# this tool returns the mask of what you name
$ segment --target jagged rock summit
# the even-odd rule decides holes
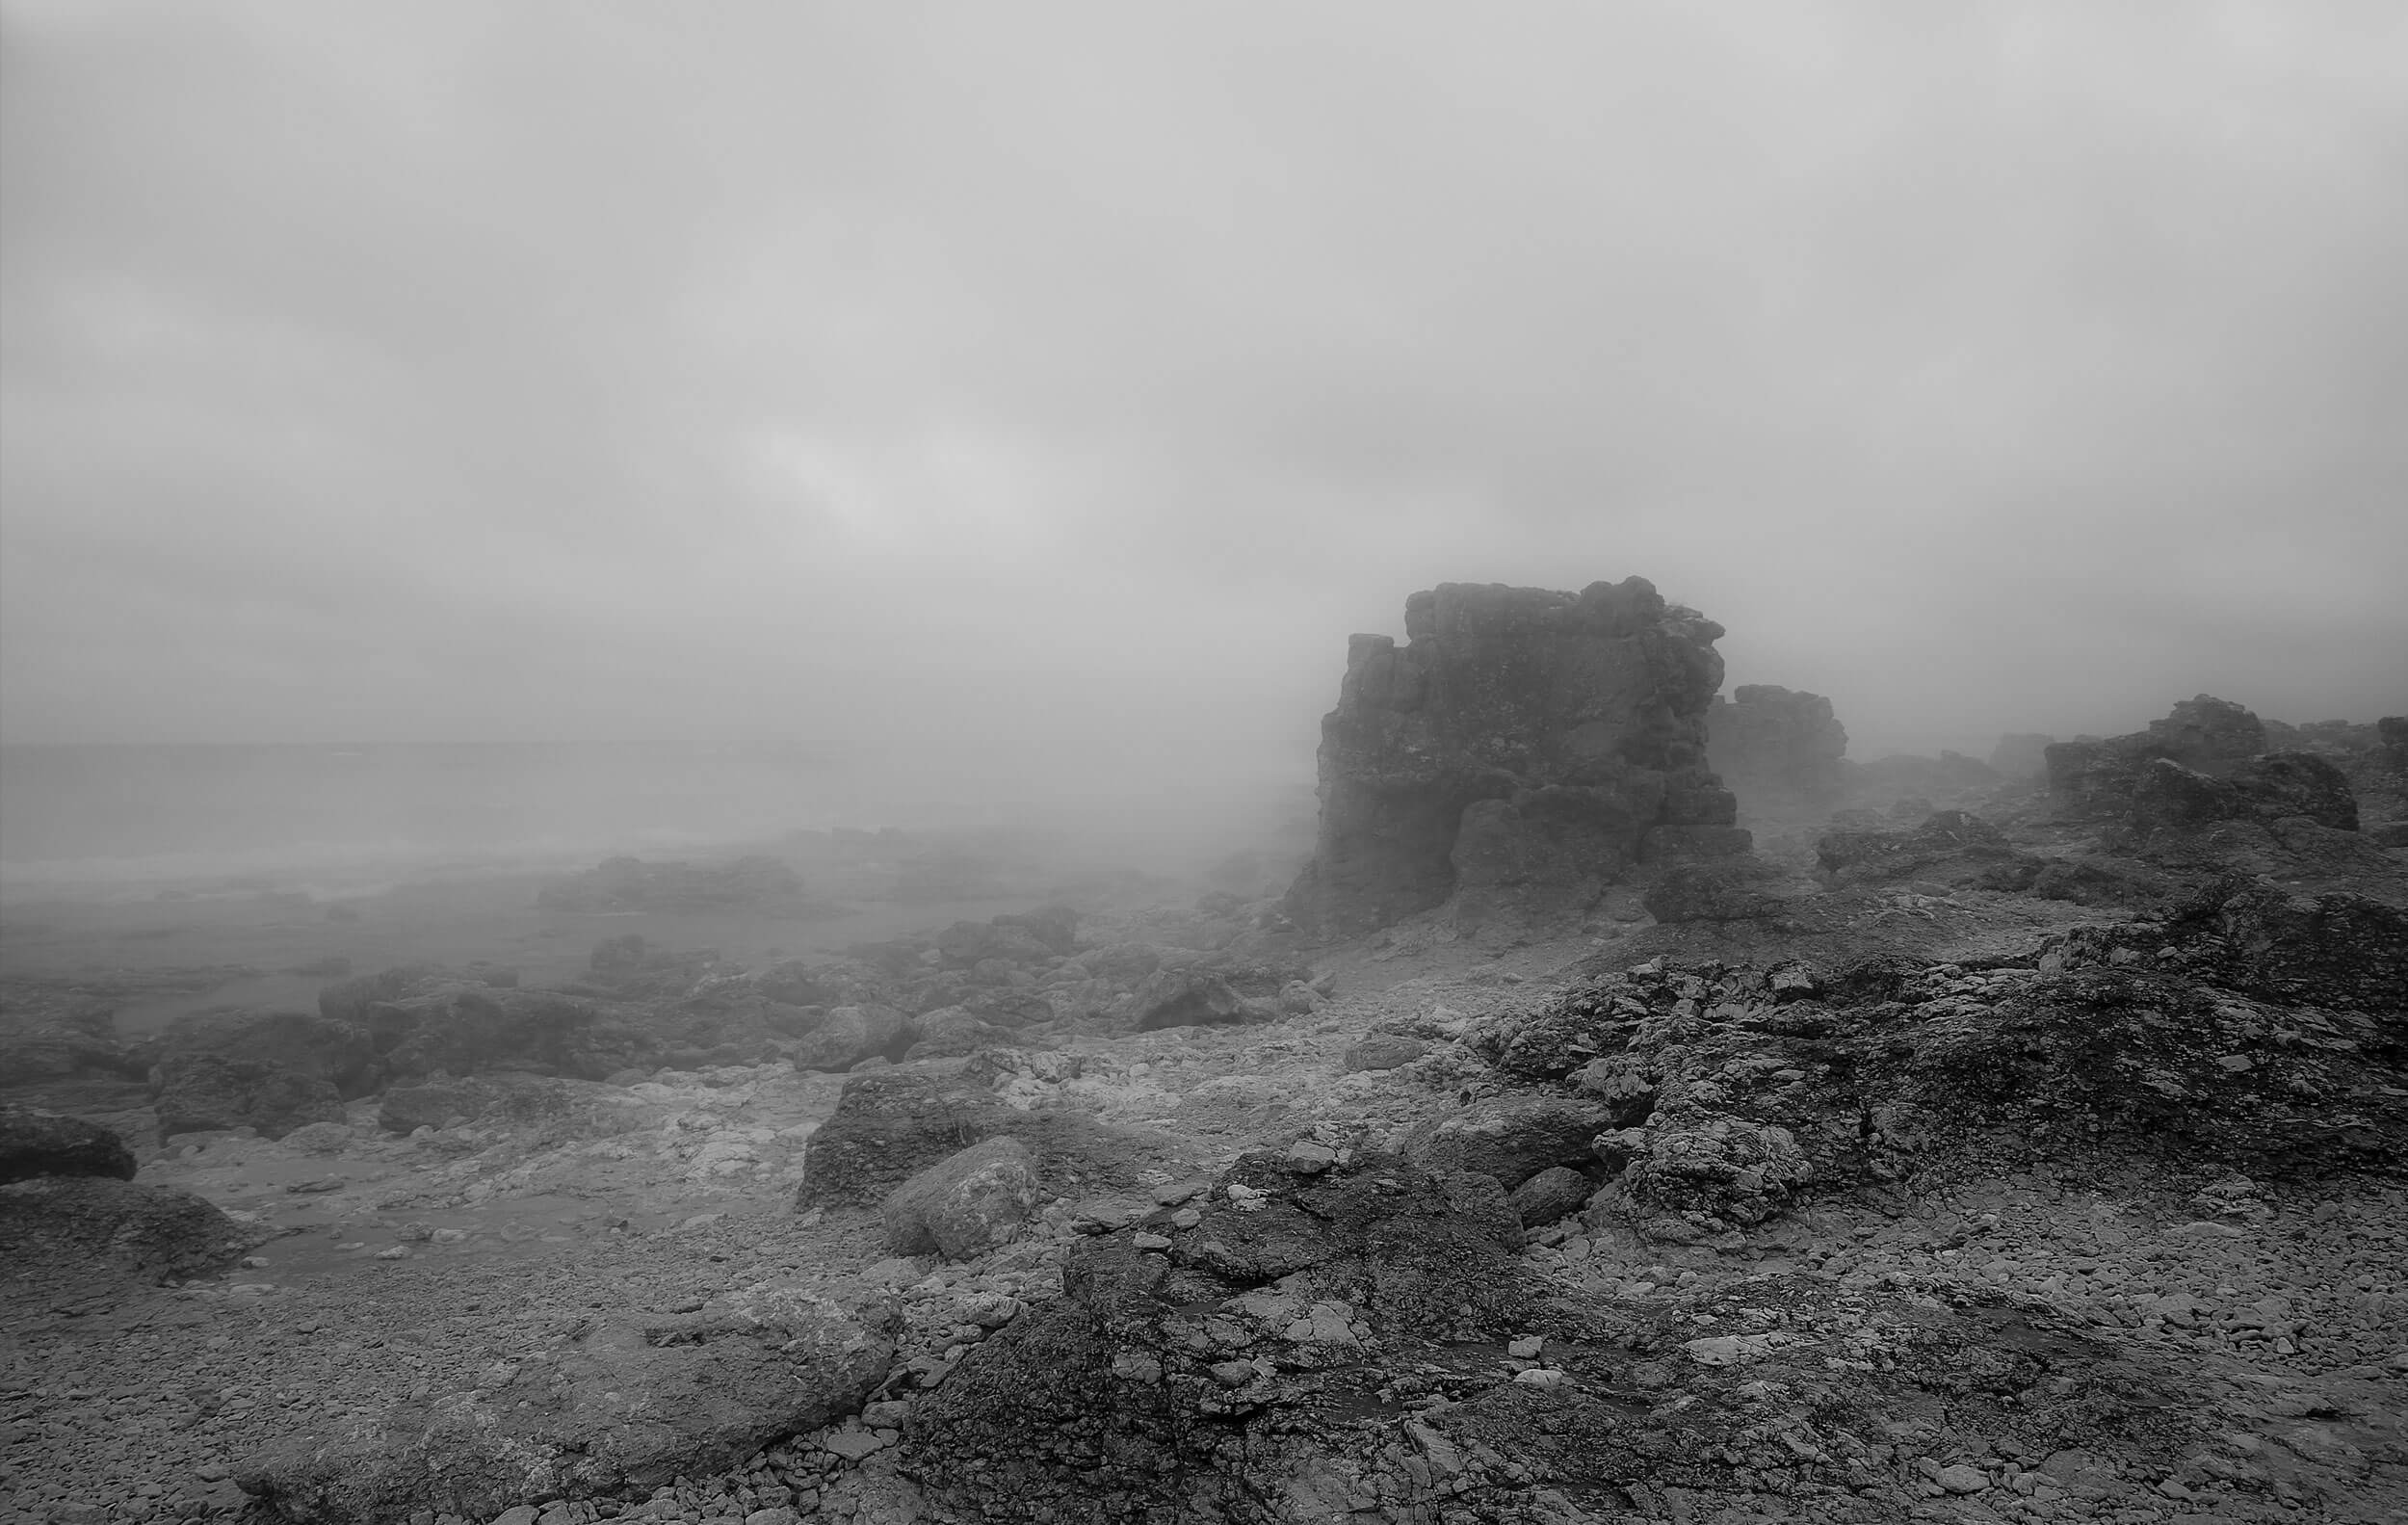
[[[1353,636],[1337,707],[1324,717],[1319,761],[1321,810],[1315,857],[1288,894],[1289,915],[1317,934],[1344,937],[1454,901],[1458,921],[1583,911],[1637,859],[1745,852],[1749,838],[1735,828],[1736,802],[1707,766],[1707,711],[1723,674],[1718,623],[1663,598],[1643,577],[1569,592],[1498,585],[1444,584],[1407,598],[1404,644],[1381,635]]]

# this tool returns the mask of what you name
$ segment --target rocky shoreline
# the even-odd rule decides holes
[[[199,1012],[129,1042],[96,992],[50,979],[3,991],[10,1107],[0,1113],[0,1525],[564,1525],[618,1517],[712,1525],[1000,1520],[1083,1522],[2400,1521],[2408,1513],[2408,845],[2399,842],[2408,725],[2280,727],[2206,696],[2120,739],[2006,738],[1996,756],[1849,763],[1828,700],[1761,685],[1714,709],[1715,625],[1634,580],[1572,594],[1448,586],[1407,606],[1408,642],[1359,640],[1326,734],[1318,856],[1293,883],[1031,908],[762,964],[615,933],[568,978],[536,986],[504,965],[406,965],[324,982],[315,1011]],[[749,857],[720,869],[614,863],[553,893],[580,904],[758,895],[817,908],[796,875]]]

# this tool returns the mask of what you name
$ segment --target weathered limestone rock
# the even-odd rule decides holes
[[[1551,1167],[1575,1164],[1589,1158],[1591,1140],[1612,1122],[1608,1106],[1583,1098],[1526,1093],[1480,1099],[1458,1111],[1411,1125],[1396,1142],[1399,1154],[1434,1172],[1469,1172],[1492,1176],[1508,1192]]]
[[[1840,760],[1845,755],[1847,737],[1827,697],[1772,685],[1741,685],[1728,699],[1716,697],[1708,714],[1710,757],[1713,769],[1750,810],[1775,812],[1826,807],[1840,799],[1845,781]]]
[[[21,1107],[0,1107],[0,1184],[41,1176],[109,1176],[130,1181],[137,1172],[137,1161],[123,1140],[112,1130],[87,1119]]]
[[[1557,1166],[1548,1168],[1512,1189],[1507,1196],[1508,1204],[1514,1208],[1526,1229],[1545,1226],[1582,1208],[1596,1188],[1586,1175],[1568,1167]]]
[[[2126,813],[2151,764],[2163,758],[2193,772],[2220,777],[2230,774],[2236,764],[2267,750],[2266,727],[2255,714],[2238,705],[2204,695],[2175,705],[2167,717],[2151,723],[2143,731],[2121,736],[2053,744],[2044,749],[2051,792],[2060,808],[2074,814],[2115,817]]]
[[[1714,621],[1664,600],[1644,578],[1570,592],[1450,583],[1407,599],[1405,645],[1372,634],[1353,638],[1338,705],[1323,720],[1320,765],[1322,811],[1315,858],[1288,894],[1289,915],[1315,933],[1339,936],[1374,929],[1456,897],[1468,916],[1579,913],[1637,858],[1642,838],[1658,826],[1732,826],[1737,803],[1707,767],[1706,709],[1723,674]]]
[[[1008,1243],[1038,1201],[1040,1187],[1029,1146],[1006,1134],[977,1144],[916,1174],[887,1196],[882,1208],[887,1247],[897,1254],[915,1255],[935,1252],[959,1261]]]

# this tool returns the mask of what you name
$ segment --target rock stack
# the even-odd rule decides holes
[[[1378,634],[1352,637],[1338,705],[1323,720],[1319,761],[1321,809],[1315,857],[1288,894],[1287,911],[1299,925],[1327,937],[1368,932],[1453,900],[1459,921],[1581,913],[1638,860],[1745,853],[1751,839],[1735,826],[1737,802],[1707,765],[1707,713],[1724,668],[1713,645],[1723,628],[1693,610],[1667,603],[1644,578],[1566,592],[1498,585],[1445,584],[1406,600],[1404,644]]]

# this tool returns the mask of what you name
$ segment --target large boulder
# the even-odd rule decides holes
[[[905,1465],[946,1502],[988,1517],[1021,1520],[1325,1519],[1345,1510],[1278,1510],[1282,1423],[1314,1410],[1315,1372],[1357,1366],[1374,1351],[1383,1371],[1446,1337],[1500,1339],[1523,1327],[1531,1304],[1515,1264],[1522,1225],[1491,1179],[1434,1175],[1393,1156],[1364,1156],[1345,1166],[1299,1176],[1279,1154],[1247,1155],[1174,1223],[1169,1213],[1077,1247],[1063,1269],[1064,1296],[1019,1318],[988,1339],[935,1391],[914,1402],[904,1433]],[[1296,1392],[1294,1414],[1277,1395]]]
[[[813,1133],[806,1149],[804,1176],[797,1192],[797,1207],[878,1205],[896,1186],[973,1144],[1003,1135],[1017,1139],[1031,1149],[1040,1179],[1050,1191],[1070,1195],[1097,1188],[1131,1188],[1141,1184],[1140,1170],[1157,1168],[1185,1169],[1189,1162],[1186,1145],[1156,1132],[1100,1122],[1083,1113],[1009,1106],[990,1089],[963,1075],[959,1061],[939,1061],[907,1070],[872,1070],[847,1079],[832,1116]]]
[[[1579,1166],[1590,1160],[1592,1141],[1613,1123],[1609,1106],[1586,1098],[1525,1093],[1479,1099],[1457,1111],[1413,1123],[1396,1140],[1397,1152],[1422,1168],[1439,1172],[1466,1172],[1491,1176],[1508,1193],[1549,1168]]]
[[[104,1077],[140,1079],[145,1067],[118,1038],[112,1009],[102,1001],[50,991],[24,991],[13,988],[0,995],[0,1089],[59,1080]]]
[[[1299,926],[1330,937],[1368,931],[1446,902],[1470,865],[1520,909],[1584,909],[1546,904],[1557,893],[1580,901],[1635,860],[1646,830],[1661,825],[1732,825],[1737,803],[1707,768],[1706,709],[1722,677],[1718,624],[1663,599],[1643,578],[1567,592],[1449,583],[1406,600],[1405,645],[1380,635],[1354,636],[1337,706],[1324,718],[1320,757],[1321,820],[1314,858],[1288,894],[1287,911]],[[1577,878],[1546,841],[1576,823],[1588,857]],[[1484,801],[1505,804],[1481,812],[1473,843],[1462,845],[1468,809]]]
[[[2039,861],[2016,851],[2000,828],[1976,814],[1942,809],[1904,830],[1841,830],[1826,833],[1817,841],[1817,863],[1833,885],[1875,884],[1912,878],[1994,888],[2019,888],[2030,883],[2041,870]]]
[[[241,1460],[233,1473],[239,1486],[285,1519],[322,1525],[387,1525],[424,1512],[486,1520],[530,1498],[583,1498],[656,1488],[679,1475],[704,1475],[735,1464],[771,1440],[822,1426],[855,1410],[886,1374],[894,1349],[888,1325],[798,1291],[781,1289],[735,1295],[695,1314],[604,1318],[563,1348],[531,1355],[490,1392],[397,1404],[378,1424],[294,1433]]]
[[[381,1084],[384,1067],[369,1029],[357,1022],[302,1012],[201,1012],[176,1019],[162,1032],[156,1050],[163,1065],[187,1057],[205,1057],[241,1065],[264,1065],[325,1082],[341,1097],[349,1099],[372,1093]]]
[[[1827,697],[1772,685],[1740,685],[1727,699],[1716,697],[1708,714],[1709,756],[1712,767],[1750,811],[1781,812],[1827,807],[1839,799],[1845,783],[1842,764],[1848,739]]]
[[[277,1139],[307,1123],[344,1120],[345,1099],[333,1083],[314,1073],[266,1060],[230,1058],[205,1052],[170,1055],[154,1069],[159,1141],[183,1133],[252,1128],[263,1138]]]
[[[654,1057],[656,1045],[649,1034],[606,1019],[594,1002],[549,990],[500,988],[454,983],[400,1000],[371,1006],[365,1022],[387,1070],[399,1082],[438,1074],[463,1075],[491,1070],[510,1070],[598,1080],[621,1069],[641,1065]]]
[[[879,1005],[838,1007],[828,1012],[824,1020],[797,1040],[789,1055],[797,1069],[842,1072],[864,1060],[877,1056],[898,1057],[914,1040],[910,1019],[895,1008]]]
[[[2221,777],[2194,770],[2169,758],[2156,758],[2140,769],[2133,784],[2127,822],[2144,837],[2159,830],[2190,831],[2222,820],[2252,818],[2270,820],[2303,817],[2335,830],[2355,831],[2359,826],[2358,805],[2347,776],[2334,763],[2307,751],[2278,751],[2239,760]]]
[[[882,1206],[886,1244],[897,1255],[938,1253],[955,1261],[976,1256],[1010,1241],[1038,1200],[1041,1189],[1029,1146],[1006,1134],[979,1143],[916,1174],[888,1195]]]
[[[1136,991],[1137,1029],[1146,1031],[1184,1026],[1231,1024],[1274,1019],[1281,1014],[1275,1005],[1257,1005],[1239,992],[1218,970],[1205,966],[1159,969],[1145,978]]]
[[[13,1274],[83,1279],[96,1270],[152,1282],[213,1275],[240,1259],[256,1239],[209,1201],[188,1191],[95,1174],[39,1176],[0,1185],[0,1237]]]
[[[108,1128],[86,1119],[35,1109],[0,1106],[0,1184],[41,1176],[64,1175],[98,1175],[132,1180],[139,1165],[123,1139]]]
[[[2127,815],[2154,762],[2167,760],[2189,772],[2223,778],[2239,763],[2268,749],[2267,728],[2254,712],[2204,694],[2175,705],[2166,717],[2150,723],[2144,730],[2111,738],[2085,738],[2046,746],[2044,752],[2051,794],[2063,814],[2119,819]]]

